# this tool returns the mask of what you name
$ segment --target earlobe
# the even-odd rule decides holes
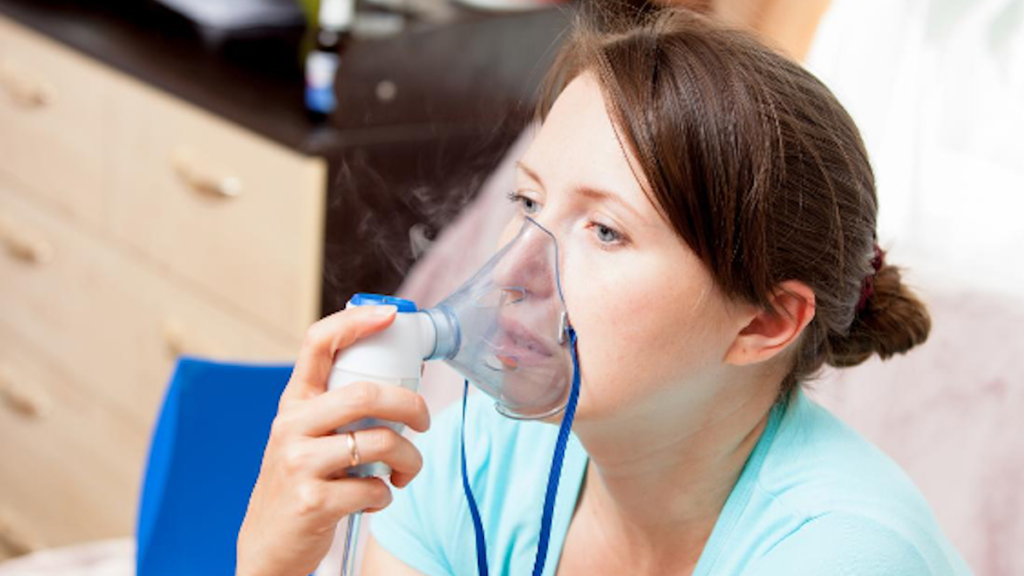
[[[798,339],[803,330],[815,315],[815,293],[805,284],[795,280],[781,283],[776,289],[771,300],[772,310],[759,310],[747,325],[741,329],[725,356],[725,362],[736,365],[747,365],[769,360],[785,350],[790,344]]]

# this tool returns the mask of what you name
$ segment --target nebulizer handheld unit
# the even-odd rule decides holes
[[[396,319],[386,330],[362,340],[337,354],[328,382],[329,390],[360,381],[371,381],[417,389],[424,360],[444,360],[479,389],[495,401],[495,408],[506,417],[531,420],[553,417],[564,411],[549,476],[534,573],[539,575],[543,568],[562,459],[572,422],[579,389],[579,374],[575,348],[575,334],[568,320],[559,277],[559,253],[555,236],[533,219],[525,218],[520,232],[463,285],[435,307],[421,310],[411,301],[378,295],[358,294],[349,301],[349,306],[391,304],[397,307]],[[475,529],[478,566],[481,575],[487,575],[486,545],[481,520],[466,474],[465,436],[463,431],[462,460],[463,487]],[[350,514],[342,568],[342,576],[352,576],[361,513]],[[376,461],[348,468],[347,475],[385,477],[391,473],[386,465]],[[341,433],[385,425],[399,432],[399,424],[368,418],[337,429]],[[467,406],[463,397],[463,419]]]

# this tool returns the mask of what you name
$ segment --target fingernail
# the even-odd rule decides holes
[[[394,305],[380,305],[378,306],[374,306],[373,315],[378,316],[384,317],[394,315],[397,311],[397,307]]]

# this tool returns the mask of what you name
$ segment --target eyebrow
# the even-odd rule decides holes
[[[645,218],[632,206],[624,200],[617,194],[596,187],[583,185],[577,185],[573,190],[579,194],[597,200],[607,201],[619,205],[628,212],[641,223],[646,222]],[[516,165],[520,169],[529,177],[534,180],[543,187],[545,187],[543,181],[540,177],[539,174],[521,161],[517,161]]]

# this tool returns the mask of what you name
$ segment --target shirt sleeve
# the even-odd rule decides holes
[[[946,572],[934,570],[911,541],[892,529],[871,519],[850,514],[832,513],[808,521],[758,559],[747,574],[751,576],[947,576]]]
[[[459,478],[452,472],[460,469],[458,442],[461,423],[461,403],[457,403],[441,413],[428,432],[419,436],[414,442],[422,454],[424,463],[421,472],[403,489],[392,488],[393,501],[387,508],[373,515],[370,526],[374,539],[393,556],[427,576],[446,576],[454,573],[446,554],[446,538],[454,532],[455,511],[462,505]]]

